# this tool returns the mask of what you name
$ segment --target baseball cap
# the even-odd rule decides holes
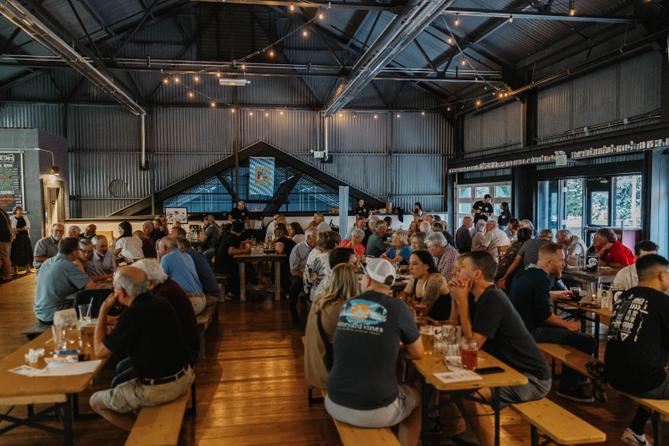
[[[376,282],[390,286],[393,284],[396,277],[396,272],[395,268],[388,260],[380,258],[367,257],[365,266],[363,268],[363,272]]]

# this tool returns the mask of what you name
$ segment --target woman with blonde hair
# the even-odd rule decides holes
[[[307,320],[305,334],[305,352],[304,359],[305,377],[307,384],[315,388],[326,388],[328,375],[333,361],[332,349],[333,337],[339,317],[340,310],[345,302],[352,297],[358,294],[358,283],[355,273],[355,267],[349,263],[342,263],[337,265],[332,269],[327,288],[311,306]]]

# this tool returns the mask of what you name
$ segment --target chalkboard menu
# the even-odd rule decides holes
[[[0,206],[7,212],[11,212],[16,205],[24,206],[23,187],[23,180],[22,157],[21,153],[14,153],[0,152]]]

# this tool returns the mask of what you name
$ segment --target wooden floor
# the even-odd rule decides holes
[[[221,304],[219,325],[211,327],[207,339],[207,358],[197,365],[197,388],[198,404],[196,421],[189,418],[184,422],[181,445],[339,445],[336,431],[321,403],[309,408],[303,380],[302,332],[292,326],[286,301],[275,303],[268,300]],[[26,342],[20,331],[34,322],[32,307],[35,277],[31,275],[0,286],[0,358]],[[608,437],[607,445],[623,445],[619,437],[634,413],[634,406],[610,391],[610,402],[606,404],[583,405],[571,404],[552,395],[553,400],[606,432]],[[92,420],[75,420],[75,445],[122,445],[126,435],[100,419]],[[20,428],[0,437],[0,445],[22,446],[27,445],[51,446],[63,444],[59,436],[28,428]],[[513,410],[504,410],[502,421],[502,445],[529,445],[529,428]],[[93,390],[105,388],[111,379],[112,371],[107,369],[96,382]],[[86,411],[87,395],[82,395],[82,411]],[[17,408],[11,414],[23,414],[23,408]],[[0,408],[3,413],[9,408]],[[663,440],[669,441],[669,434]]]

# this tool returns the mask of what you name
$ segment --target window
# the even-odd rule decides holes
[[[583,178],[578,178],[576,179],[568,179],[563,181],[564,211],[563,227],[570,230],[572,233],[581,234],[583,226]]]
[[[622,228],[641,228],[641,194],[642,182],[641,175],[629,175],[627,176],[619,176],[614,178],[615,204],[615,213],[614,226]]]
[[[476,201],[483,200],[484,195],[489,194],[492,196],[494,213],[497,217],[501,212],[501,203],[505,201],[510,203],[511,199],[511,192],[512,186],[511,182],[503,182],[501,183],[465,185],[456,187],[455,190],[457,191],[456,204],[457,211],[456,220],[459,227],[462,223],[462,219],[467,215],[471,215],[473,205]],[[474,196],[471,195],[474,191]]]
[[[539,229],[550,229],[556,231],[558,228],[559,215],[558,217],[558,180],[550,180],[548,181],[540,181],[538,185],[537,202],[537,225]]]
[[[597,226],[607,226],[609,223],[609,191],[592,191],[590,194],[590,224]]]
[[[232,198],[221,182],[217,177],[212,177],[199,184],[163,201],[163,207],[184,207],[188,209],[189,214],[195,213],[216,212],[229,211],[232,207]]]

